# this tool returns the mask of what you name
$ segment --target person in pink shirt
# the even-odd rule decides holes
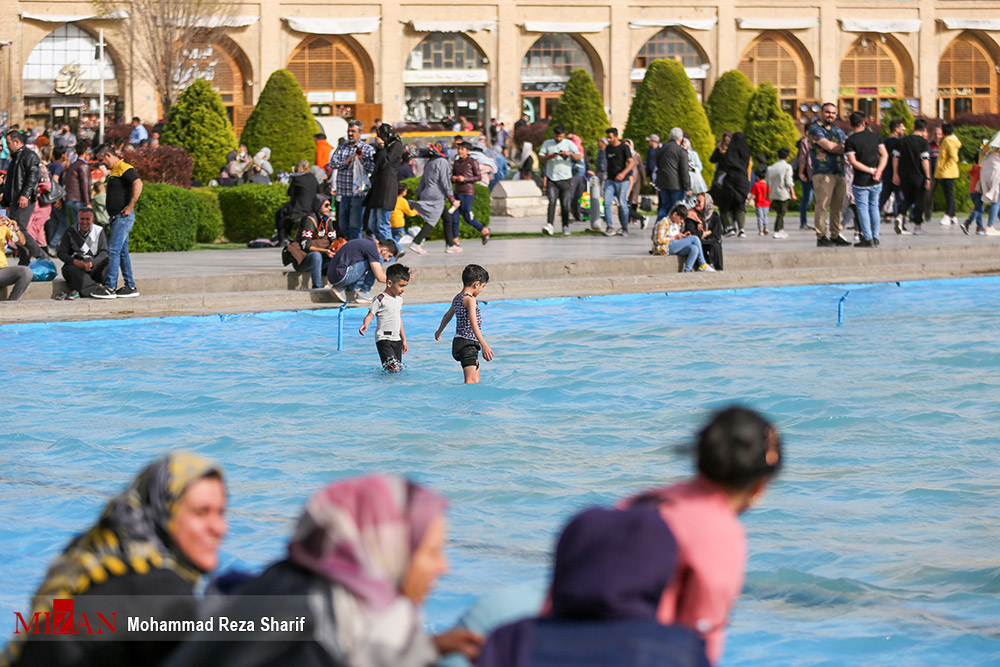
[[[768,484],[780,469],[782,456],[780,435],[760,413],[734,405],[714,414],[698,435],[696,477],[662,488],[648,491],[624,502],[626,506],[655,504],[674,535],[678,546],[678,556],[673,575],[658,604],[657,619],[662,624],[680,624],[694,629],[705,638],[708,658],[714,665],[721,658],[729,615],[742,589],[747,559],[746,535],[738,516],[759,501]]]

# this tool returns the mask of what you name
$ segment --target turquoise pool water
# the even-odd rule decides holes
[[[404,315],[411,348],[403,375],[379,373],[374,342],[355,333],[365,311],[348,310],[345,352],[336,352],[336,315],[330,312],[1,327],[6,401],[0,464],[2,586],[0,618],[23,608],[51,558],[145,463],[168,448],[189,448],[222,461],[229,477],[231,530],[224,547],[226,566],[257,568],[278,556],[307,495],[331,479],[373,470],[407,473],[445,492],[451,500],[451,570],[426,606],[429,624],[444,627],[478,594],[509,583],[546,576],[548,552],[562,523],[578,509],[678,479],[691,469],[684,445],[711,408],[741,400],[771,415],[785,435],[788,465],[760,507],[745,516],[751,551],[746,587],[732,619],[724,664],[1000,664],[1000,436],[999,280],[986,278],[891,285],[795,288],[489,303],[483,306],[484,330],[498,357],[483,367],[483,385],[464,387],[448,341],[432,340],[443,307],[407,307]],[[838,301],[847,292],[843,326],[837,326]]]

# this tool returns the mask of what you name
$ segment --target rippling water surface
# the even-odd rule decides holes
[[[786,439],[787,466],[759,508],[744,516],[752,552],[745,590],[731,621],[726,664],[999,664],[1000,660],[1000,353],[997,346],[1000,280],[973,279],[896,285],[794,288],[483,304],[484,330],[498,357],[482,366],[483,384],[465,388],[448,343],[432,340],[443,307],[407,307],[404,315],[411,349],[404,374],[392,377],[378,371],[374,341],[356,334],[364,310],[347,311],[345,352],[335,352],[336,316],[330,312],[0,327],[5,363],[5,411],[0,458],[0,560],[4,565],[0,619],[25,606],[50,560],[146,462],[169,448],[188,448],[222,461],[230,488],[231,529],[224,548],[226,566],[256,568],[278,557],[307,495],[330,480],[376,469],[408,474],[445,492],[451,500],[451,569],[426,606],[429,624],[444,627],[480,592],[546,574],[548,555],[561,524],[576,510],[679,479],[692,468],[683,446],[711,409],[737,399],[764,411],[777,422]],[[837,302],[847,292],[843,326],[837,327]]]

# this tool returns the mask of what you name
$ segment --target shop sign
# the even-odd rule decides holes
[[[75,62],[71,62],[63,66],[54,81],[54,91],[59,94],[68,96],[81,94],[86,91],[86,87],[82,80],[84,71],[81,65]]]
[[[953,94],[957,96],[971,96],[973,93],[973,89],[970,87],[963,87],[959,88],[955,88]]]
[[[522,92],[563,92],[566,87],[566,81],[560,81],[558,82],[544,82],[526,83],[522,85]]]
[[[848,97],[853,96],[856,94],[857,89],[853,87],[841,87],[839,95]]]
[[[881,96],[894,96],[898,93],[896,87],[880,87],[878,90],[878,94]]]
[[[309,91],[307,94],[307,101],[310,103],[330,103],[334,101],[334,95],[333,91]]]
[[[950,88],[939,88],[938,91],[938,95],[941,96],[948,96],[952,95],[952,89]]]
[[[873,96],[877,94],[877,88],[871,87],[857,87],[857,95],[861,96],[866,95]]]
[[[357,95],[356,91],[336,91],[334,94],[334,101],[342,103],[347,102],[357,102]]]

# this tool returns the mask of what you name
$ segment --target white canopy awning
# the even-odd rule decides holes
[[[486,84],[489,80],[489,72],[485,69],[461,70],[408,70],[403,72],[403,80],[404,84],[429,85],[439,85],[448,84],[452,85],[465,84]]]
[[[841,18],[840,22],[843,30],[847,32],[869,33],[906,33],[919,32],[923,21],[917,19],[863,19]]]
[[[376,31],[382,18],[377,17],[330,18],[325,17],[283,17],[291,29],[302,33],[333,35],[370,33]]]
[[[1000,31],[1000,19],[953,18],[941,18],[937,19],[949,30],[977,30]]]
[[[715,27],[717,20],[713,18],[712,19],[696,20],[673,20],[669,19],[663,20],[638,20],[630,21],[629,26],[632,29],[638,29],[654,27],[662,28],[669,27],[680,27],[692,30],[710,30]]]
[[[784,18],[776,17],[774,18],[737,18],[737,22],[739,29],[748,30],[803,30],[812,28],[817,26],[819,22],[819,18]]]
[[[192,27],[202,28],[237,27],[246,27],[252,25],[258,21],[259,16],[232,16],[228,17],[199,17],[192,20]]]
[[[689,79],[707,79],[707,69],[702,67],[684,67],[685,71]],[[634,82],[638,82],[643,80],[647,71],[647,68],[635,68],[630,70],[630,80]]]
[[[415,32],[448,32],[461,33],[466,32],[489,31],[496,29],[497,25],[496,21],[434,21],[413,20],[409,21],[403,21],[410,23]]]
[[[128,18],[129,14],[124,10],[119,10],[102,15],[98,14],[39,14],[28,12],[22,12],[19,16],[23,19],[40,21],[54,23],[67,23],[90,19],[109,20],[114,20]]]
[[[570,33],[593,33],[600,32],[609,26],[609,22],[557,22],[525,21],[523,27],[526,32],[547,33],[557,33],[561,32]]]

